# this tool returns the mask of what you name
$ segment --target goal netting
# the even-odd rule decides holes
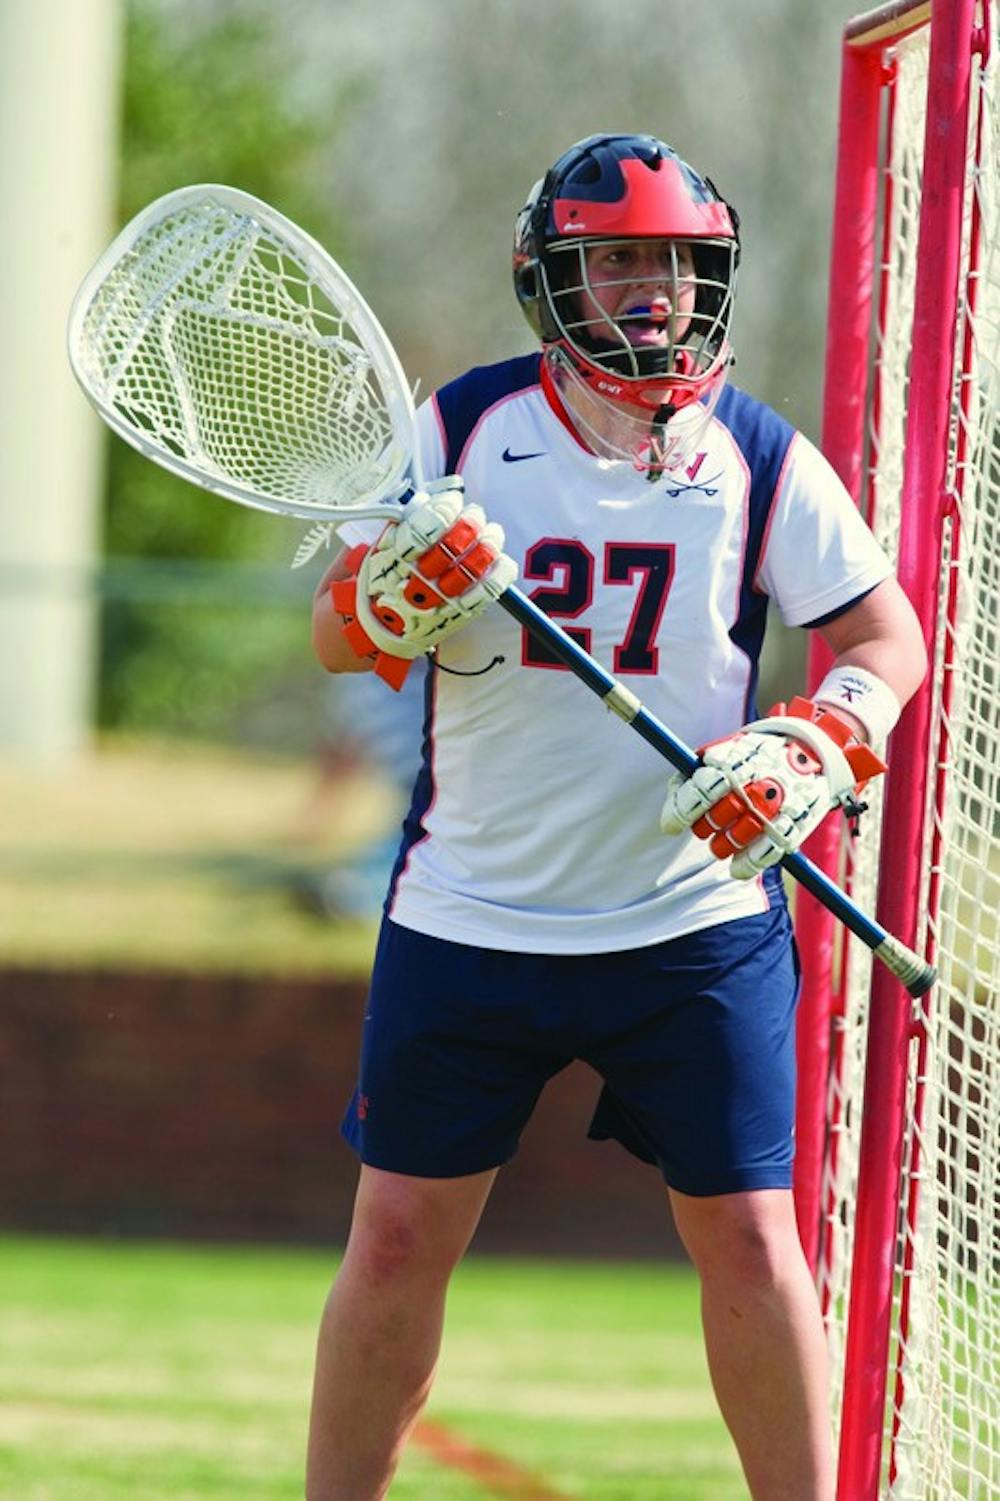
[[[839,1501],[983,1501],[1000,1496],[1000,596],[1000,143],[995,0],[938,0],[885,6],[849,24],[846,33],[824,442],[914,599],[932,649],[934,668],[893,738],[885,809],[877,793],[858,852],[828,834],[816,854],[862,904],[939,965],[940,983],[918,1004],[873,969],[864,945],[833,931],[809,903],[801,904],[797,929],[809,975],[800,1026],[800,1057],[815,1049],[824,1064],[807,1086],[825,1097],[800,1139],[800,1225],[816,1270],[829,1334],[840,1445]],[[838,280],[858,293],[849,313],[837,296]]]

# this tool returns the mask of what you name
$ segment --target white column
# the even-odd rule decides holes
[[[3,0],[0,4],[0,538],[0,753],[63,763],[87,746],[94,672],[94,605],[84,587],[97,555],[102,447],[100,426],[69,371],[65,351],[65,320],[75,287],[110,237],[118,149],[119,73],[122,22],[120,0]]]

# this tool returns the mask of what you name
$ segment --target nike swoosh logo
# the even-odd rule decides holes
[[[545,451],[517,454],[512,453],[508,447],[504,451],[502,455],[503,461],[507,463],[514,463],[538,457],[545,456]]]

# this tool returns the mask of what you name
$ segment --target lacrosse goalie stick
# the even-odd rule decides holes
[[[148,206],[123,230],[86,278],[74,301],[69,324],[69,359],[84,391],[108,425],[146,457],[197,485],[243,505],[313,521],[295,561],[306,561],[347,518],[399,519],[409,498],[422,488],[412,395],[398,358],[381,326],[350,280],[319,244],[265,203],[228,186],[196,185],[171,192]],[[520,591],[511,587],[498,594],[497,602],[677,769],[689,775],[699,764],[697,756]],[[915,997],[924,993],[936,978],[930,965],[867,916],[804,856],[793,852],[780,863],[883,961]]]

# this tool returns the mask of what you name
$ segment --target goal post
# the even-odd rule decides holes
[[[1000,1494],[1000,778],[1000,100],[996,76],[996,0],[900,0],[850,21],[845,28],[822,445],[888,552],[919,616],[933,666],[890,741],[890,771],[856,852],[829,821],[809,852],[891,931],[938,963],[941,982],[917,1004],[804,894],[795,903],[805,974],[799,1029],[800,1076],[796,1194],[802,1243],[816,1272],[830,1341],[840,1442],[839,1501],[982,1501]],[[815,683],[828,663],[817,646],[809,666]]]

